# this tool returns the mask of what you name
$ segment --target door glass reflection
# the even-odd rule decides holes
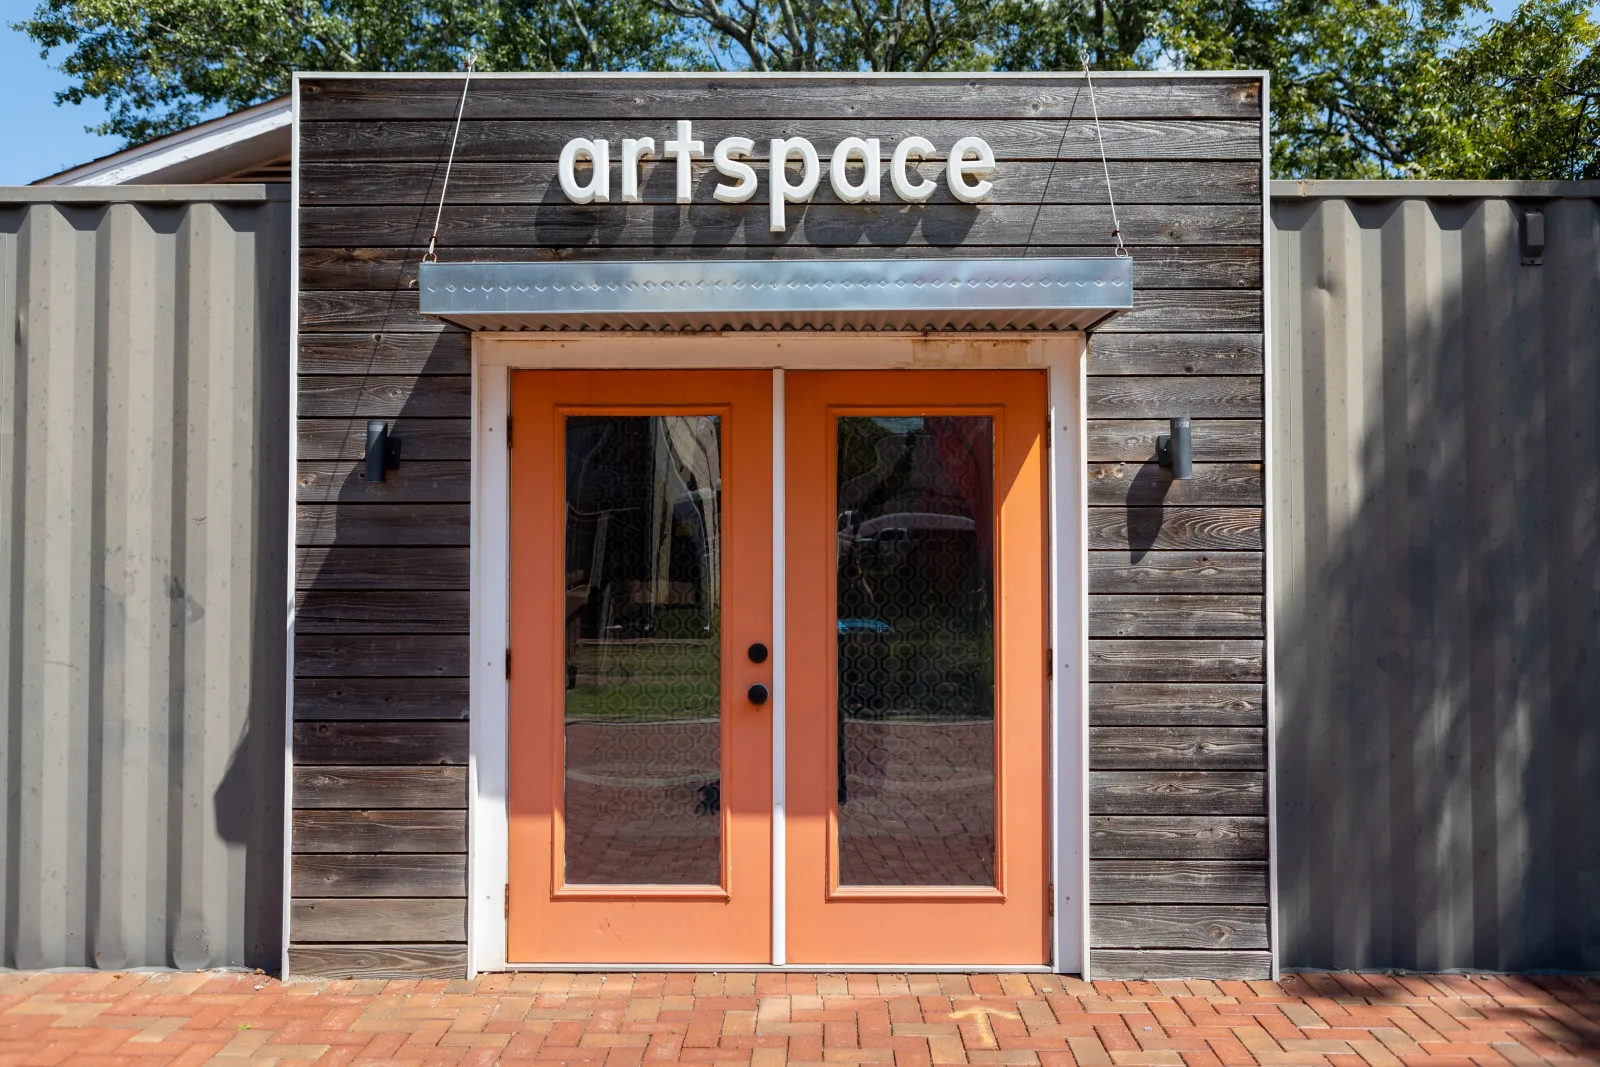
[[[721,881],[720,659],[721,507],[720,420],[714,416],[596,416],[569,416],[565,421],[565,883],[715,885]]]
[[[838,853],[841,885],[988,886],[995,884],[993,421],[987,415],[922,417],[840,417],[837,424],[837,566],[838,718],[837,751]]]

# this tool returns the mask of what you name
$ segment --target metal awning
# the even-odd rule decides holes
[[[1127,257],[1098,258],[645,261],[482,263],[423,263],[419,271],[420,312],[472,330],[713,330],[736,329],[933,330],[1037,330],[1088,329],[1132,306],[1132,260]]]

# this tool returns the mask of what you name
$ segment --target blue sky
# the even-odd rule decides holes
[[[0,0],[0,99],[5,100],[4,117],[5,150],[0,153],[0,185],[25,183],[118,150],[120,139],[89,134],[84,129],[103,120],[104,110],[96,104],[56,106],[53,93],[68,86],[70,81],[39,55],[37,47],[22,34],[9,28],[10,23],[28,16],[36,6],[35,0]],[[1492,0],[1496,12],[1507,12],[1515,7],[1514,0]]]

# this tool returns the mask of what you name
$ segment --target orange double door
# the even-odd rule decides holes
[[[775,466],[773,374],[738,371],[514,371],[511,488],[508,961],[513,964],[585,965],[1022,966],[1048,963],[1046,382],[1034,371],[855,371],[786,373],[781,463]],[[774,537],[775,479],[781,479],[782,537]]]

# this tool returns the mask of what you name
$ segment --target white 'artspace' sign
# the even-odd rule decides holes
[[[769,188],[771,232],[785,231],[785,203],[809,201],[819,184],[822,167],[816,147],[804,137],[771,138]],[[874,203],[880,200],[883,163],[881,140],[850,136],[837,143],[829,159],[828,176],[834,193],[845,203]],[[609,203],[611,186],[610,142],[605,139],[573,138],[561,149],[558,166],[559,183],[568,200],[576,204]],[[952,196],[963,203],[979,204],[992,193],[995,158],[991,147],[979,136],[959,138],[950,149],[944,178]],[[722,139],[713,149],[712,160],[717,171],[732,182],[717,184],[713,198],[723,203],[745,203],[758,192],[758,175],[747,161],[756,147],[750,138],[734,136]],[[923,203],[933,195],[937,183],[922,178],[910,168],[910,161],[935,158],[936,147],[924,137],[914,135],[897,142],[889,162],[889,181],[896,197],[908,203]],[[691,121],[678,120],[676,138],[665,141],[664,152],[676,161],[676,203],[692,202],[692,161],[705,157],[705,142],[693,140]],[[625,203],[639,203],[639,173],[642,162],[656,153],[653,137],[622,138],[620,157],[620,200]],[[576,164],[581,157],[593,165],[586,182],[579,181]],[[846,171],[853,161],[865,165],[861,177],[853,183]],[[799,182],[792,182],[786,164],[797,159],[801,165]]]

